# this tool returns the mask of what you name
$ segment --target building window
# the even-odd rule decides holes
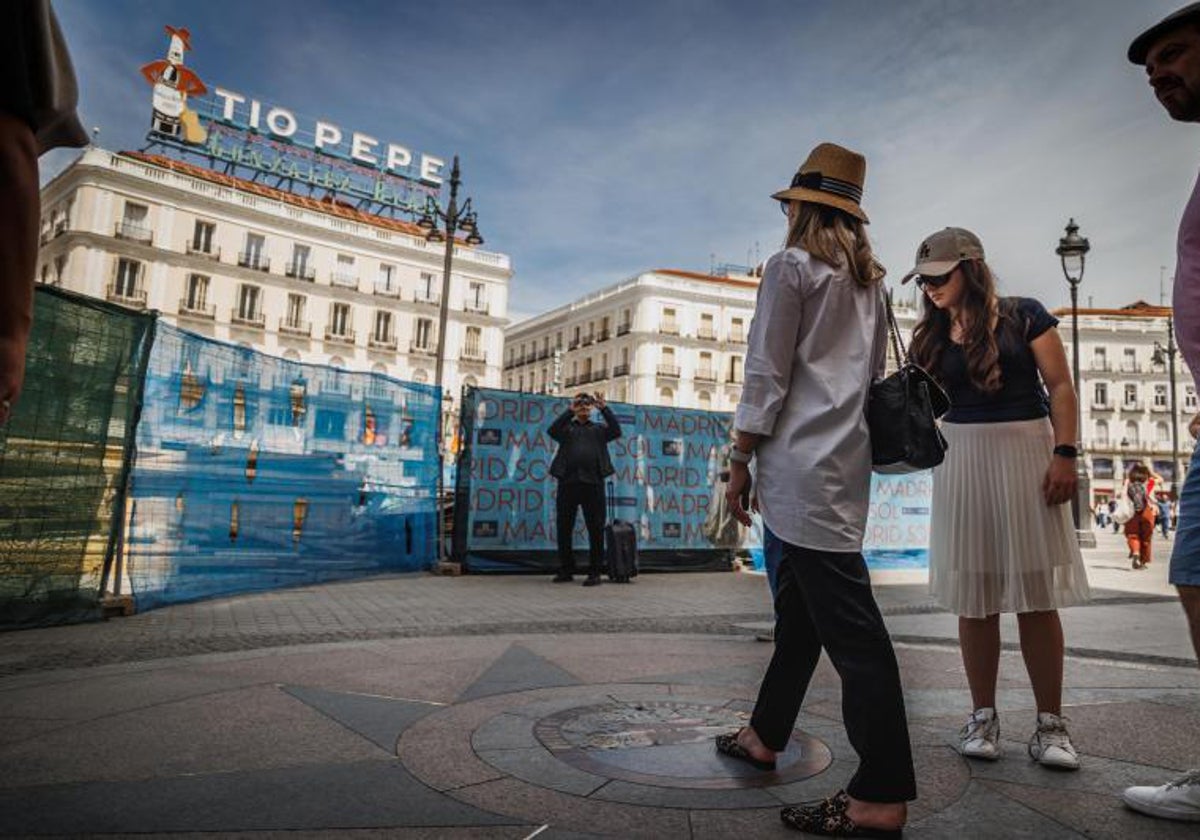
[[[1153,402],[1154,409],[1165,410],[1168,406],[1168,390],[1167,385],[1158,384],[1154,385]]]
[[[192,274],[188,276],[184,309],[193,312],[205,312],[207,308],[207,298],[210,282],[210,278],[206,276],[197,274]]]
[[[269,262],[265,255],[265,239],[263,235],[248,233],[245,240],[245,248],[239,256],[239,265],[259,270],[269,270]]]
[[[351,320],[350,305],[343,303],[333,303],[330,308],[329,331],[331,335],[342,337],[347,337],[350,333],[349,329]]]
[[[664,406],[674,406],[675,399],[673,390],[669,387],[664,387],[660,389],[660,404]]]
[[[660,331],[666,334],[679,335],[679,325],[677,319],[676,309],[669,307],[662,308],[662,316],[660,326]]]
[[[1109,405],[1108,396],[1108,384],[1103,382],[1094,383],[1093,406],[1099,408],[1106,407]]]
[[[298,330],[303,329],[305,322],[306,299],[304,295],[289,293],[288,296],[286,318],[285,326],[293,330]]]
[[[485,285],[480,282],[470,282],[468,285],[468,292],[466,304],[467,311],[469,311],[486,314],[488,309],[485,294]]]
[[[464,355],[469,358],[477,359],[482,357],[482,328],[475,326],[467,326],[465,334],[464,351]]]
[[[1170,432],[1168,424],[1164,422],[1158,422],[1155,426],[1156,443],[1164,444],[1170,442]]]
[[[382,343],[387,343],[391,341],[392,337],[392,312],[380,310],[375,313],[372,337],[375,342]]]
[[[1095,347],[1093,350],[1093,356],[1092,369],[1096,371],[1108,371],[1107,353],[1105,347]]]
[[[398,285],[396,279],[396,266],[389,264],[381,263],[379,269],[376,286],[377,291],[387,294],[395,293],[398,289]]]
[[[428,373],[423,369],[416,369],[413,374],[412,378],[414,383],[424,383],[428,382]]]
[[[716,338],[713,315],[709,313],[701,313],[698,334],[698,338],[702,339],[713,340]]]
[[[1136,350],[1133,348],[1123,348],[1123,355],[1122,370],[1126,372],[1137,372]]]
[[[1136,384],[1127,382],[1124,386],[1124,393],[1123,406],[1129,408],[1133,408],[1137,406],[1138,394],[1138,388]]]
[[[118,225],[117,235],[122,238],[149,244],[152,240],[151,232],[148,226],[148,207],[144,205],[128,202],[124,206],[122,220]]]
[[[712,405],[711,394],[707,391],[700,391],[697,395],[697,399],[698,407],[703,410],[711,410]]]
[[[1099,446],[1107,446],[1109,442],[1109,425],[1107,420],[1100,419],[1095,422],[1095,443]]]
[[[210,255],[214,253],[213,248],[213,241],[216,224],[200,220],[195,220],[193,235],[190,245],[193,252],[201,253]]]
[[[424,302],[434,303],[438,302],[438,295],[435,285],[435,279],[433,274],[429,272],[421,272],[419,276],[419,282],[416,294],[416,300]]]
[[[699,355],[699,361],[695,375],[696,380],[711,381],[715,380],[716,372],[714,367],[712,354],[708,352],[701,352]]]
[[[1126,445],[1132,445],[1136,446],[1139,442],[1139,434],[1138,425],[1134,422],[1130,421],[1125,424],[1125,430],[1123,438],[1121,442],[1123,446]]]
[[[1194,387],[1189,385],[1190,386],[1185,386],[1184,401],[1185,408],[1190,411],[1195,411],[1197,407],[1197,396]]]
[[[55,285],[62,285],[63,277],[67,260],[66,255],[58,255],[53,260],[55,280]]]
[[[260,287],[248,284],[243,284],[239,286],[237,315],[237,319],[246,322],[255,322],[259,320],[260,302]]]
[[[430,349],[432,334],[432,322],[430,319],[420,318],[415,322],[414,346],[419,349]]]
[[[742,317],[732,318],[731,323],[729,340],[733,342],[744,343],[746,339],[744,329],[744,321]]]
[[[334,285],[352,288],[357,288],[358,280],[355,265],[355,257],[348,255],[338,254],[336,260],[336,267],[332,276],[332,281]]]
[[[305,280],[313,280],[315,276],[315,269],[310,265],[311,259],[311,248],[306,245],[293,243],[291,259],[285,273],[290,276]]]
[[[730,383],[739,384],[743,381],[743,360],[741,356],[733,354],[730,358],[727,381]]]
[[[139,283],[141,271],[141,265],[138,261],[121,257],[118,261],[113,292],[116,297],[131,299],[138,298]]]

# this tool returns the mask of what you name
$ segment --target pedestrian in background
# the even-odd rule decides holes
[[[1168,493],[1163,492],[1159,492],[1157,500],[1157,519],[1160,526],[1164,539],[1170,539],[1173,518],[1172,502]]]
[[[8,0],[0,5],[0,408],[0,424],[6,423],[23,387],[27,342],[33,319],[33,299],[40,213],[38,156],[54,148],[85,146],[88,138],[76,114],[78,88],[67,47],[49,0]]]
[[[974,708],[960,734],[959,750],[966,757],[995,760],[1001,751],[996,689],[1000,651],[999,613],[1016,613],[1022,653],[1038,706],[1028,752],[1042,765],[1071,769],[1080,766],[1061,711],[1064,641],[1058,609],[1088,601],[1089,587],[1068,504],[1076,491],[1076,397],[1056,319],[1034,298],[999,298],[981,241],[973,232],[954,226],[930,235],[918,248],[915,267],[901,282],[914,278],[924,292],[922,313],[912,335],[910,357],[943,383],[952,405],[940,424],[949,446],[944,462],[934,470],[930,548],[930,588],[942,606],[958,615],[960,645]]]
[[[1128,60],[1144,69],[1157,99],[1174,121],[1200,123],[1200,3],[1191,3],[1146,30],[1132,42],[1127,53]],[[1177,240],[1177,261],[1172,302],[1176,341],[1196,385],[1200,387],[1200,274],[1200,184],[1198,180],[1181,220]],[[1200,470],[1192,469],[1187,474],[1180,497],[1174,544],[1170,562],[1169,581],[1177,587],[1189,624],[1194,649],[1200,659]],[[1200,765],[1165,785],[1128,787],[1122,794],[1126,806],[1154,816],[1182,820],[1200,821]],[[1200,742],[1200,732],[1176,733],[1194,746]],[[1199,414],[1189,423],[1189,432],[1197,437]],[[1197,451],[1193,452],[1191,463],[1197,463]]]
[[[1161,480],[1157,474],[1153,474],[1145,464],[1139,462],[1129,466],[1123,491],[1132,504],[1134,515],[1123,525],[1132,566],[1136,570],[1144,568],[1150,564],[1152,557],[1152,541],[1157,511],[1155,492]]]
[[[583,586],[600,585],[603,560],[603,536],[605,513],[605,480],[615,472],[608,450],[608,443],[622,436],[620,424],[602,396],[581,393],[576,395],[566,410],[549,426],[548,435],[560,445],[550,465],[550,474],[557,480],[556,509],[556,533],[560,567],[554,582],[572,582],[574,571],[573,533],[578,511],[582,508],[589,544],[589,570]],[[599,409],[605,422],[599,425],[591,420],[593,408]]]
[[[750,460],[755,460],[756,500],[765,524],[780,542],[781,554],[777,571],[775,647],[748,726],[715,739],[719,752],[770,771],[789,742],[812,674],[824,648],[842,681],[844,727],[861,763],[844,790],[823,801],[782,809],[784,824],[805,832],[833,836],[898,836],[907,818],[907,802],[917,795],[900,678],[895,654],[872,591],[862,549],[870,491],[871,451],[865,411],[869,385],[884,372],[886,333],[881,267],[875,260],[864,228],[867,218],[860,205],[866,162],[861,155],[827,142],[815,148],[786,189],[775,194],[788,218],[785,249],[767,260],[748,340],[743,393],[735,415],[736,443],[731,451],[730,506],[743,524],[751,523],[739,497],[748,489]]]

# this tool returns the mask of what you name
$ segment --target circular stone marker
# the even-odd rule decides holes
[[[778,756],[776,771],[759,771],[747,763],[716,752],[714,736],[745,726],[750,714],[723,706],[668,700],[643,700],[639,701],[613,701],[568,709],[539,720],[533,730],[538,740],[556,758],[589,773],[630,782],[665,787],[715,790],[775,786],[805,779],[823,771],[832,761],[831,752],[823,742],[799,730],[794,731],[785,751]]]

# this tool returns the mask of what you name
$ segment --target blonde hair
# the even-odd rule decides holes
[[[847,213],[827,205],[802,201],[787,235],[785,246],[801,248],[831,266],[845,268],[858,284],[864,286],[879,282],[887,271],[874,257],[863,222]]]

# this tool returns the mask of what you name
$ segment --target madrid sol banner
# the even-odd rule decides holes
[[[548,472],[557,446],[547,432],[552,422],[568,408],[568,398],[475,388],[465,391],[460,419],[463,445],[458,464],[453,552],[469,571],[548,571],[556,567],[555,497],[556,482]],[[648,570],[714,570],[731,568],[733,550],[709,542],[702,527],[714,503],[714,494],[724,490],[719,478],[731,433],[733,415],[726,413],[610,402],[623,434],[609,445],[615,473],[610,480],[610,515],[635,524],[641,567]],[[928,472],[907,476],[874,476],[866,543],[867,553],[894,556],[923,555],[927,547],[931,483]],[[577,552],[587,552],[586,532],[580,515],[572,539]]]

